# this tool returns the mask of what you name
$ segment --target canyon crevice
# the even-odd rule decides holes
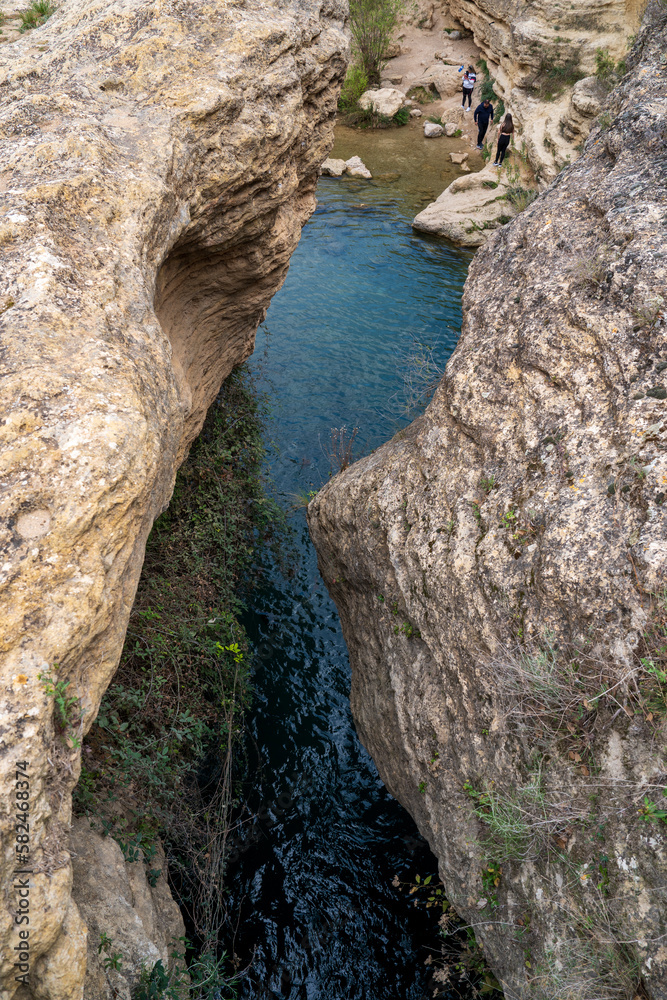
[[[70,850],[71,792],[80,771],[80,744],[118,662],[151,524],[169,502],[176,472],[225,376],[252,351],[255,331],[285,274],[302,227],[314,207],[318,168],[331,148],[337,96],[347,60],[346,7],[338,0],[283,3],[215,0],[65,0],[47,24],[0,48],[0,180],[3,196],[0,237],[3,259],[0,317],[2,352],[2,470],[0,587],[2,592],[2,701],[0,984],[2,997],[74,1000],[83,997],[87,955],[98,952],[73,899]],[[30,985],[17,982],[13,956],[22,904],[12,876],[17,864],[30,868]],[[67,728],[54,705],[59,686],[78,701]],[[16,815],[24,816],[24,801],[29,802],[29,852],[16,838]],[[94,969],[86,995],[98,996],[100,970]],[[141,970],[126,968],[128,990]]]
[[[609,121],[595,125],[581,154],[527,210],[494,234],[473,259],[464,291],[462,335],[427,411],[392,440],[329,481],[309,504],[308,519],[322,574],[339,610],[352,664],[352,704],[358,731],[392,794],[411,812],[437,857],[447,897],[478,938],[508,997],[667,997],[667,840],[660,817],[667,774],[665,758],[665,699],[658,663],[664,654],[667,538],[667,349],[664,310],[667,275],[667,9],[652,2],[628,59],[628,73],[608,100]]]

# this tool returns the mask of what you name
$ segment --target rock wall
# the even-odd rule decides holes
[[[182,968],[184,963],[172,958],[173,954],[183,955],[183,938],[186,932],[182,915],[169,890],[164,854],[160,848],[151,863],[151,868],[162,873],[150,884],[142,860],[126,862],[119,846],[111,837],[103,837],[91,827],[87,818],[77,818],[72,823],[71,848],[73,871],[73,900],[87,932],[85,1000],[131,1000],[143,968],[151,969],[159,960],[165,970]],[[50,997],[67,995],[60,986],[43,979],[41,991]],[[60,964],[47,955],[43,963],[46,977]],[[73,937],[65,922],[61,938],[69,942]],[[119,956],[118,963],[113,963],[113,955]]]
[[[477,935],[509,998],[667,998],[667,838],[660,812],[667,776],[665,690],[650,670],[651,656],[664,657],[667,550],[667,347],[664,309],[667,284],[667,9],[652,2],[629,61],[630,72],[611,97],[609,128],[593,130],[581,157],[517,218],[491,236],[472,262],[464,293],[462,335],[427,413],[379,449],[332,479],[311,502],[307,516],[323,576],[340,612],[353,669],[352,704],[358,730],[390,791],[409,809],[437,856],[448,899]]]
[[[545,182],[551,181],[562,167],[577,158],[579,145],[586,138],[605,96],[594,77],[597,49],[604,49],[615,62],[625,59],[630,37],[637,32],[645,3],[640,0],[539,0],[532,2],[508,0],[448,0],[448,13],[470,30],[488,65],[489,72],[496,81],[496,90],[504,99],[521,129],[525,152],[537,178]],[[551,83],[557,91],[562,81],[562,92],[551,101],[540,94],[540,86],[549,80],[548,73],[561,66],[561,77],[551,77]],[[584,77],[574,83],[574,75]]]
[[[84,0],[65,0],[48,23],[0,49],[0,246],[3,258],[0,312],[2,351],[2,490],[0,502],[0,584],[3,613],[0,716],[2,725],[0,904],[0,986],[2,998],[80,999],[86,974],[86,928],[71,896],[72,870],[69,849],[72,789],[80,769],[78,741],[90,725],[116,667],[151,525],[170,499],[175,473],[225,375],[251,352],[256,327],[283,278],[303,224],[313,209],[318,169],[330,149],[337,94],[347,57],[343,0]],[[29,872],[29,978],[19,984],[12,951],[21,942],[16,919],[27,905],[13,875],[18,860]],[[30,833],[15,827],[27,801]],[[78,699],[69,708],[61,696]]]

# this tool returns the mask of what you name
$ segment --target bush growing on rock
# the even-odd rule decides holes
[[[364,69],[358,65],[352,64],[348,68],[341,92],[338,102],[338,108],[340,111],[349,112],[357,108],[360,97],[368,88],[369,81]]]
[[[387,59],[386,55],[392,34],[397,24],[399,15],[404,7],[404,0],[350,0],[350,28],[363,70],[370,84],[379,84],[381,71],[386,64]]]

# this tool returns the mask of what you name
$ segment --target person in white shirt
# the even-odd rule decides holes
[[[471,104],[473,91],[476,81],[476,74],[472,65],[469,65],[468,69],[464,74],[462,82],[462,92],[463,96],[462,103],[462,107],[467,111],[471,110]],[[467,110],[465,107],[467,99],[468,105]]]

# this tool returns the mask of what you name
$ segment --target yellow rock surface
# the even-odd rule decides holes
[[[169,502],[176,471],[224,377],[252,351],[255,329],[283,278],[303,224],[313,209],[318,169],[330,149],[338,86],[347,60],[344,4],[338,0],[307,0],[303,3],[213,0],[66,0],[46,24],[0,47],[0,244],[1,440],[0,546],[2,767],[0,771],[1,832],[0,985],[5,1000],[17,990],[11,954],[19,931],[13,920],[18,904],[12,876],[15,861],[16,761],[27,761],[30,786],[31,978],[21,997],[80,998],[86,965],[70,958],[85,951],[84,930],[71,931],[78,948],[61,936],[78,921],[69,902],[71,875],[68,845],[70,793],[79,771],[78,749],[69,749],[53,728],[54,699],[44,674],[66,681],[81,702],[83,732],[90,726],[118,659],[152,521]]]

